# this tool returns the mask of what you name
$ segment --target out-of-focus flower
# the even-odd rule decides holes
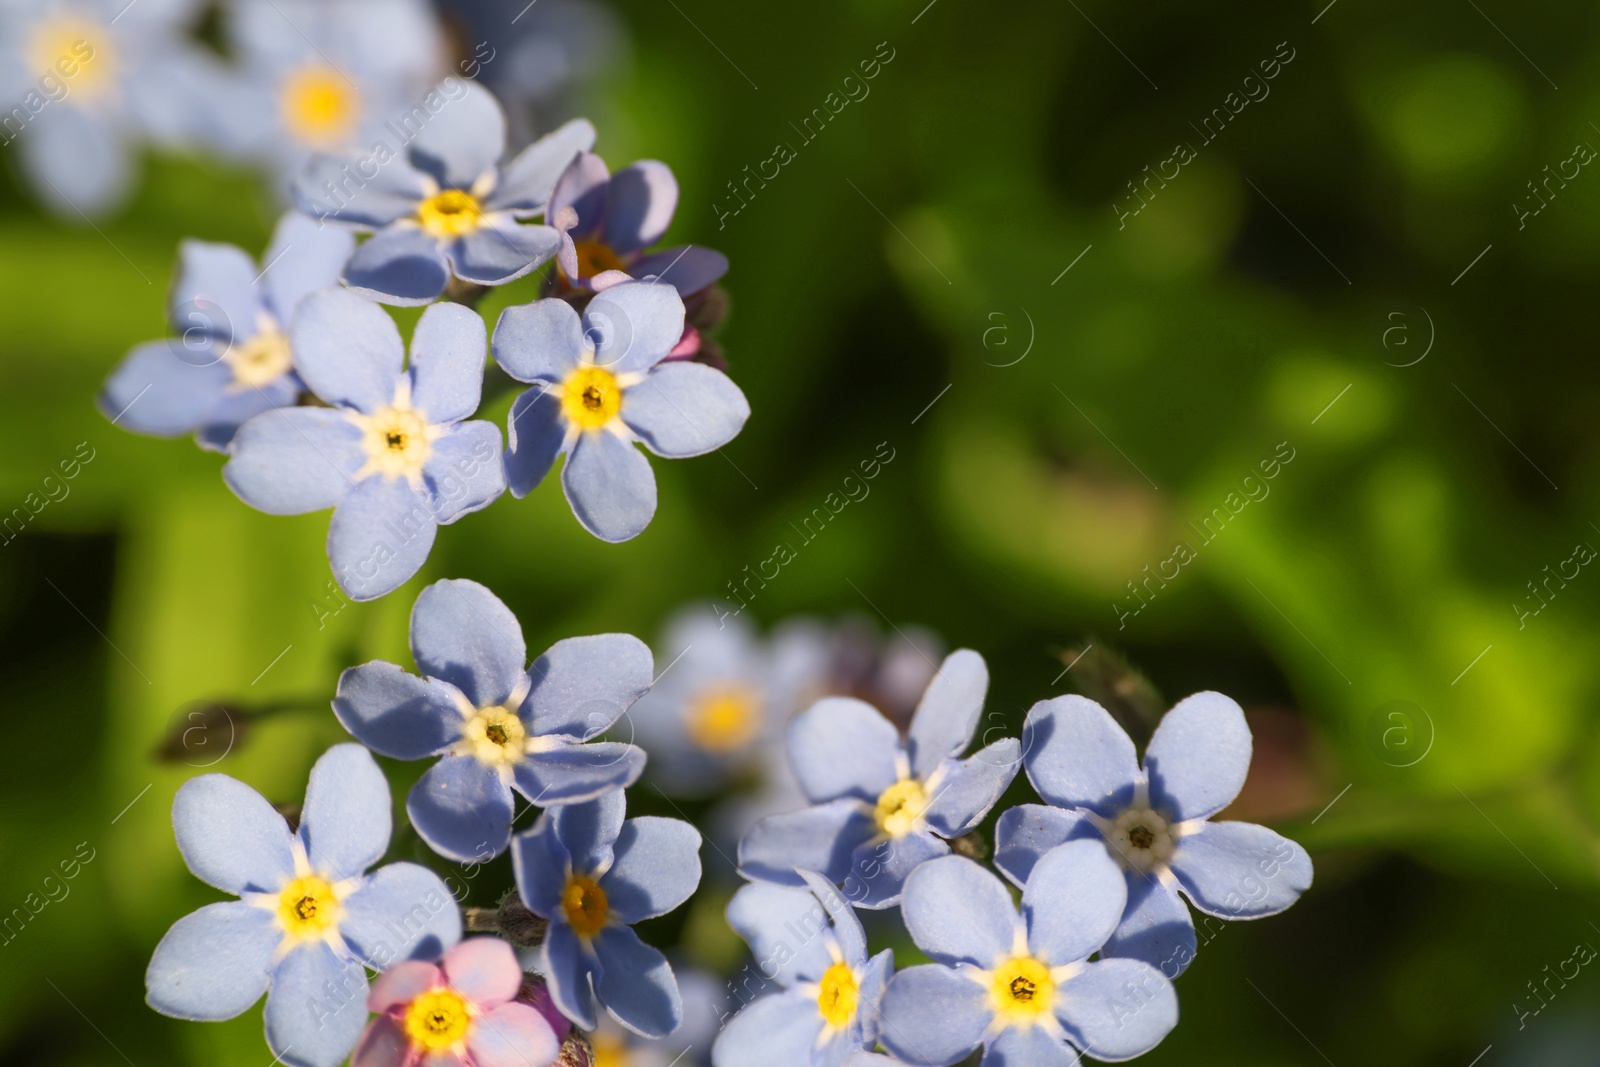
[[[421,961],[404,961],[384,972],[373,985],[366,1004],[375,1014],[351,1061],[351,1067],[409,1067],[421,1063],[439,1067],[546,1067],[555,1061],[560,1042],[538,1009],[516,1000],[524,977],[511,946],[498,938],[477,937],[462,941],[446,952],[437,965]]]
[[[102,413],[128,429],[160,437],[194,432],[201,447],[225,452],[241,423],[269,409],[294,405],[303,386],[293,368],[289,329],[296,306],[307,294],[336,284],[354,238],[333,228],[322,228],[296,212],[281,217],[260,268],[241,248],[190,240],[180,245],[180,272],[169,301],[169,321],[181,336],[136,346],[108,379],[97,401]]]
[[[415,306],[429,303],[443,294],[451,281],[494,287],[520,278],[549,260],[559,247],[560,235],[551,226],[519,223],[543,212],[557,177],[577,152],[593,143],[594,130],[586,120],[576,119],[529,146],[502,167],[497,165],[506,147],[506,120],[500,104],[480,85],[449,77],[430,94],[414,131],[399,152],[387,149],[364,156],[318,154],[294,180],[293,197],[302,212],[374,232],[356,251],[345,268],[345,284],[386,303]]]
[[[880,632],[870,620],[851,616],[837,626],[832,644],[832,661],[827,682],[829,695],[854,696],[874,706],[904,731],[920,699],[934,675],[947,647],[942,639],[927,628],[909,624],[893,626],[893,632]]]
[[[689,823],[674,819],[645,816],[624,821],[625,793],[618,789],[588,803],[551,808],[542,813],[532,829],[513,838],[512,855],[517,887],[529,909],[551,921],[540,954],[540,968],[555,1004],[580,1026],[593,1031],[597,1024],[595,1000],[626,1027],[646,1037],[665,1037],[683,1021],[683,1002],[672,968],[663,953],[645,944],[631,928],[634,923],[672,911],[692,895],[700,880],[699,834]]]
[[[901,1060],[924,1067],[951,1065],[983,1045],[986,1063],[1040,1067],[1071,1067],[1079,1062],[1078,1049],[1097,1060],[1127,1060],[1153,1049],[1177,1023],[1178,1007],[1173,984],[1151,965],[1130,959],[1087,960],[1117,928],[1127,893],[1119,869],[1096,844],[1077,842],[1052,850],[1036,865],[1024,889],[1020,916],[1003,881],[969,859],[952,855],[921,866],[907,881],[901,912],[913,941],[936,962],[906,969],[892,979],[882,1001],[882,1042]]]
[[[644,768],[645,752],[632,745],[614,742],[584,743],[607,729],[649,687],[652,670],[650,651],[637,638],[622,634],[569,638],[556,643],[529,666],[520,624],[507,607],[485,587],[469,580],[443,580],[426,587],[418,598],[411,616],[411,648],[421,679],[392,663],[375,661],[345,670],[340,679],[334,713],[358,740],[382,755],[410,760],[441,756],[413,787],[406,806],[414,828],[436,852],[461,862],[481,862],[505,850],[510,840],[515,788],[536,805],[582,802],[633,783]]]
[[[589,1037],[593,1052],[593,1067],[699,1067],[710,1062],[710,1051],[725,1014],[727,998],[724,980],[704,971],[674,966],[683,1001],[683,1020],[671,1034],[661,1038],[646,1038],[630,1031],[607,1015],[597,1018],[598,1025]]]
[[[1180,891],[1203,913],[1221,918],[1252,919],[1274,914],[1291,906],[1312,883],[1312,861],[1301,846],[1264,827],[1244,822],[1208,822],[1238,795],[1250,767],[1251,734],[1239,704],[1219,693],[1204,692],[1186,698],[1168,711],[1149,742],[1141,769],[1132,740],[1101,705],[1074,694],[1039,702],[1030,709],[1024,726],[1024,760],[1031,783],[1051,806],[1023,805],[1003,813],[997,826],[996,866],[1018,885],[1025,884],[1041,856],[1064,841],[1091,839],[1120,867],[1127,882],[1126,911],[1103,953],[1146,961],[1173,979],[1191,963],[1198,940]]]
[[[641,533],[653,517],[658,497],[650,463],[634,445],[639,442],[658,455],[671,458],[696,456],[726,445],[742,428],[751,411],[743,393],[724,373],[702,364],[664,360],[683,332],[683,302],[671,286],[646,282],[629,282],[613,287],[589,301],[581,316],[565,300],[550,298],[504,310],[492,337],[494,358],[513,378],[536,385],[514,401],[508,422],[507,479],[514,496],[523,497],[541,482],[559,455],[567,454],[561,483],[579,523],[602,540],[620,543]]]
[[[184,783],[174,800],[173,819],[178,845],[191,871],[202,880],[241,899],[205,906],[175,923],[156,948],[146,974],[148,1003],[163,1014],[189,1020],[224,1020],[240,1015],[267,993],[265,1014],[268,1045],[292,1067],[336,1067],[352,1051],[367,1019],[365,965],[382,970],[407,959],[432,959],[459,940],[462,920],[449,889],[433,872],[412,863],[394,863],[367,874],[389,846],[392,803],[387,783],[372,757],[359,745],[345,744],[330,748],[313,766],[297,833],[261,794],[228,775],[206,774]]]
[[[329,289],[310,295],[301,304],[289,333],[295,368],[310,391],[330,406],[281,408],[258,415],[238,429],[223,477],[244,502],[270,514],[297,514],[334,507],[327,548],[337,582],[354,600],[370,600],[388,593],[416,574],[428,557],[438,527],[487,506],[505,490],[498,427],[486,421],[467,419],[479,406],[486,355],[486,331],[481,317],[459,304],[440,304],[425,310],[412,336],[410,369],[402,369],[406,351],[394,321],[380,307],[345,290]]]

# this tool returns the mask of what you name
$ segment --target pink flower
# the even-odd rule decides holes
[[[480,937],[463,940],[445,953],[438,965],[417,961],[401,962],[384,973],[371,988],[367,1007],[378,1015],[369,1025],[351,1061],[351,1067],[547,1067],[555,1061],[560,1045],[548,1022],[535,1007],[516,1001],[524,976],[511,945],[495,937]]]

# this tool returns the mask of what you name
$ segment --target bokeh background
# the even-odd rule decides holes
[[[1600,137],[1600,14],[1587,5],[1529,7],[1496,0],[1205,5],[868,0],[799,5],[653,0],[611,6],[625,37],[602,73],[560,104],[593,117],[608,162],[657,157],[676,169],[684,196],[670,236],[727,252],[732,313],[719,339],[755,414],[725,454],[656,465],[662,506],[643,536],[615,547],[585,535],[553,485],[444,529],[422,576],[382,602],[339,606],[323,550],[326,515],[281,519],[252,512],[221,485],[217,455],[121,432],[93,408],[98,384],[132,344],[166,334],[163,301],[178,241],[187,235],[263,248],[279,203],[258,173],[196,155],[151,153],[127,208],[92,223],[45,214],[12,165],[0,168],[0,512],[22,506],[64,459],[84,461],[68,490],[0,544],[0,642],[6,694],[0,913],[21,905],[64,860],[89,856],[68,889],[0,948],[0,1063],[266,1065],[257,1011],[228,1024],[178,1024],[144,1007],[142,973],[152,947],[172,920],[213,897],[185,872],[170,835],[171,794],[204,763],[292,802],[316,753],[344,735],[325,705],[340,669],[376,656],[406,662],[405,619],[418,588],[444,575],[486,582],[520,615],[531,650],[571,634],[626,630],[651,640],[678,606],[723,595],[880,448],[895,457],[744,609],[765,628],[798,614],[892,631],[918,624],[989,659],[991,721],[1019,727],[1028,705],[1078,682],[1067,666],[1086,645],[1124,655],[1167,699],[1218,688],[1245,704],[1257,731],[1257,762],[1234,814],[1269,823],[1311,849],[1317,884],[1282,917],[1223,927],[1178,984],[1183,1019],[1148,1064],[1576,1064],[1595,1062],[1600,978],[1572,962],[1600,945],[1600,746],[1596,711],[1600,578],[1580,563],[1600,540],[1594,293],[1600,278],[1600,175],[1529,188]],[[198,701],[289,705],[205,755],[162,763],[153,753]],[[719,920],[729,887],[713,878],[688,909],[653,932],[699,966],[732,969],[741,947]],[[794,128],[867,59],[893,52],[877,77],[808,144]],[[1196,128],[1276,57],[1279,72],[1209,142]],[[734,215],[730,189],[782,142],[795,156]],[[471,903],[492,904],[511,881],[504,859],[476,875]],[[1134,190],[1182,141],[1197,151],[1175,177]],[[535,294],[530,278],[486,300],[485,315]]]

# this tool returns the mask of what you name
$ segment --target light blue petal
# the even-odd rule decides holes
[[[833,961],[828,949],[828,914],[815,895],[807,889],[764,883],[747,883],[737,890],[727,905],[726,916],[729,926],[745,940],[764,980],[789,988],[801,982],[817,982]]]
[[[313,870],[334,882],[363,873],[382,856],[389,843],[392,825],[391,797],[387,781],[371,754],[361,745],[346,742],[329,748],[311,769],[298,832]]]
[[[1100,842],[1074,840],[1049,851],[1035,864],[1022,895],[1022,914],[1028,929],[1028,944],[1033,955],[1053,967],[1085,960],[1110,938],[1121,922],[1127,900],[1127,888],[1123,871]]]
[[[896,761],[902,750],[898,732],[893,724],[869,704],[855,698],[829,697],[817,702],[794,718],[786,731],[790,761],[800,785],[809,799],[820,803],[848,795],[875,804],[880,794],[897,780]]]
[[[241,426],[233,439],[233,454],[223,470],[224,481],[243,502],[270,514],[298,514],[334,507],[354,486],[353,476],[366,463],[360,432],[338,409],[301,407],[277,409],[262,413]]]
[[[447,579],[430,584],[418,597],[411,616],[410,631],[413,657],[423,675],[444,680],[459,689],[476,708],[502,705],[522,680],[528,657],[519,621],[498,597],[480,583],[463,579]]]
[[[993,1017],[986,988],[940,964],[913,967],[897,973],[889,983],[882,1002],[882,1042],[899,1060],[921,1067],[943,1067],[956,1062],[978,1046]]]
[[[612,865],[615,855],[614,848],[625,827],[626,799],[622,790],[614,790],[590,802],[562,805],[551,809],[548,815],[551,828],[575,872],[593,877],[604,874]]]
[[[329,289],[315,292],[301,302],[289,334],[296,368],[309,389],[327,403],[354,407],[368,415],[393,403],[404,358],[404,347],[393,319],[377,305],[346,290]]]
[[[456,240],[447,249],[453,273],[461,279],[488,286],[504,285],[526,275],[550,260],[561,246],[561,235],[549,226],[529,224],[524,226],[508,219],[503,223],[491,222]]]
[[[475,81],[457,82],[465,87],[465,95],[449,100],[432,121],[425,125],[406,148],[411,165],[429,174],[445,187],[468,188],[498,161],[505,148],[506,122],[504,111],[491,93]]]
[[[192,240],[181,242],[178,271],[170,294],[169,317],[175,328],[188,336],[188,331],[197,330],[223,339],[246,339],[258,333],[258,321],[265,308],[253,281],[259,269],[252,257],[233,245]]]
[[[651,159],[634,163],[611,176],[606,213],[602,231],[603,240],[612,250],[620,254],[645,248],[657,242],[671,223],[679,198],[678,184],[671,170],[666,164]]]
[[[419,836],[438,854],[461,863],[479,863],[502,853],[509,844],[514,805],[511,790],[496,770],[470,755],[445,755],[416,782],[407,799],[407,813]]]
[[[275,971],[264,1012],[268,1046],[289,1067],[338,1067],[356,1046],[367,1020],[366,999],[369,986],[361,964],[337,956],[324,942],[310,942],[289,953]]]
[[[609,186],[609,172],[604,162],[597,156],[585,150],[572,159],[555,184],[545,211],[545,218],[553,219],[566,207],[570,207],[578,214],[579,222],[570,232],[575,239],[597,234],[603,222]]]
[[[697,293],[713,284],[727,272],[729,265],[728,258],[722,253],[702,246],[691,245],[666,249],[642,257],[631,265],[630,272],[637,278],[654,277],[658,283],[671,286],[685,297]]]
[[[186,348],[181,338],[143,343],[133,348],[106,381],[96,403],[101,413],[126,430],[169,438],[196,430],[215,406],[234,376],[230,368],[220,358],[220,348],[213,349],[207,338],[200,353]]]
[[[1153,1049],[1177,1025],[1178,1007],[1174,987],[1160,972],[1146,963],[1125,959],[1112,959],[1089,963],[1083,972],[1058,986],[1055,1014],[1068,1033],[1070,1040],[1094,1059],[1114,1062],[1133,1058]]]
[[[683,1019],[682,999],[670,965],[661,951],[645,944],[629,927],[609,926],[600,931],[593,942],[600,969],[595,982],[596,995],[609,1013],[630,1030],[648,1038],[661,1038],[675,1030]]]
[[[634,745],[615,742],[571,743],[528,755],[512,769],[516,786],[534,805],[573,804],[594,800],[609,792],[633,785],[642,773],[646,760],[646,752]]]
[[[83,108],[65,107],[53,110],[31,125],[22,139],[22,164],[39,196],[58,214],[77,223],[82,217],[102,215],[118,205],[130,189],[132,174],[129,143],[113,126],[111,119]]]
[[[794,886],[804,885],[795,868],[817,871],[837,884],[850,875],[852,856],[857,846],[878,832],[871,811],[854,798],[841,799],[792,812],[768,816],[757,821],[741,838],[737,852],[740,873],[747,878]]]
[[[1075,1067],[1080,1062],[1076,1051],[1067,1043],[1043,1027],[1034,1026],[1025,1028],[1011,1027],[1003,1030],[987,1045],[980,1067]]]
[[[485,206],[492,210],[509,210],[521,213],[533,213],[543,210],[550,197],[558,178],[579,152],[585,152],[593,147],[596,135],[594,128],[587,119],[572,120],[536,141],[520,152],[501,169],[500,180]]]
[[[221,890],[238,895],[246,891],[276,892],[295,872],[290,831],[282,815],[257,791],[230,776],[213,773],[191,779],[178,790],[173,803],[173,824],[179,850],[190,870],[200,879]]]
[[[266,991],[275,953],[284,936],[272,911],[236,901],[209,904],[175,922],[157,946],[146,971],[147,1003],[162,1014],[181,1019],[208,1021],[230,1019],[249,1009]]]
[[[196,441],[202,448],[227,454],[239,428],[255,416],[277,407],[290,407],[296,404],[303,387],[296,375],[290,372],[265,385],[237,392],[225,390],[205,414],[203,422],[196,431]]]
[[[634,538],[648,526],[657,506],[657,486],[648,460],[632,443],[604,430],[584,433],[574,445],[563,468],[562,479],[564,492],[576,518],[592,534],[605,542],[618,543]]]
[[[834,935],[844,959],[853,966],[861,966],[867,961],[867,945],[863,928],[851,905],[834,884],[816,872],[802,869],[798,873],[813,896],[821,903],[833,925]]]
[[[1207,823],[1198,833],[1180,839],[1171,867],[1192,903],[1202,912],[1224,918],[1260,918],[1289,908],[1313,882],[1313,867],[1309,856],[1299,844],[1254,823],[1230,822]]]
[[[565,885],[566,869],[571,857],[557,839],[552,813],[547,811],[538,818],[532,828],[513,837],[511,844],[511,856],[514,876],[522,901],[535,913],[550,920],[562,916],[561,905]]]
[[[457,690],[443,681],[420,678],[391,663],[374,661],[345,670],[340,677],[332,709],[341,723],[361,743],[381,755],[404,760],[415,760],[439,753],[460,738],[463,719],[456,701]]]
[[[1102,706],[1081,696],[1067,695],[1036,703],[1028,712],[1023,731],[1024,760],[1028,777],[1043,799],[1059,807],[1085,807],[1110,818],[1131,802],[1139,772],[1134,747],[1129,737]]]
[[[282,327],[287,327],[301,299],[313,292],[337,286],[345,265],[356,245],[352,231],[343,227],[319,222],[292,210],[282,216],[276,226],[272,241],[263,257],[263,282],[271,309]]]
[[[666,457],[679,458],[701,455],[725,445],[739,433],[750,414],[748,401],[738,387],[722,371],[699,363],[676,361],[656,365],[642,382],[624,391],[621,417],[651,451]]]
[[[647,816],[628,820],[623,826],[614,846],[614,862],[600,881],[612,912],[622,923],[631,924],[670,912],[686,901],[699,884],[701,876],[699,852],[702,837],[691,824],[677,819]]]
[[[867,961],[858,989],[858,1001],[856,1017],[851,1029],[857,1047],[872,1048],[878,1044],[882,1026],[881,1003],[884,992],[894,973],[893,949],[885,949]]]
[[[550,647],[527,669],[534,683],[520,709],[536,735],[560,734],[577,739],[590,739],[609,729],[650,686],[654,665],[649,647],[629,634],[603,634],[562,639]]]
[[[913,774],[925,779],[944,759],[958,756],[971,742],[980,717],[989,682],[987,668],[981,655],[969,649],[959,649],[946,656],[920,701],[911,721],[907,749],[911,756]]]
[[[711,1051],[712,1067],[775,1067],[782,1064],[810,1067],[811,1052],[822,1030],[823,1021],[814,999],[802,993],[781,992],[758,998],[744,1007],[729,1021],[716,1039]]]
[[[1131,870],[1125,873],[1128,889],[1128,902],[1120,925],[1101,950],[1102,957],[1121,957],[1141,960],[1156,967],[1171,981],[1182,973],[1194,958],[1197,947],[1196,933],[1187,907],[1177,892],[1152,876]]]
[[[425,563],[438,529],[431,504],[423,492],[412,489],[406,479],[374,474],[357,484],[337,506],[330,524],[327,549],[336,580],[343,591],[358,602],[374,599],[393,591],[416,574]]]
[[[566,429],[559,400],[552,397],[540,386],[520,393],[513,403],[507,422],[507,450],[504,456],[505,477],[511,494],[520,499],[542,482],[564,447]]]
[[[460,940],[462,929],[460,910],[448,886],[435,873],[415,863],[399,862],[384,866],[367,878],[359,889],[343,901],[344,913],[340,922],[340,934],[362,961],[380,970],[406,959],[434,961]]]
[[[1004,738],[995,742],[964,761],[947,761],[932,791],[924,817],[932,830],[946,838],[960,837],[975,828],[1004,793],[1021,768],[1021,743],[1013,738]]]
[[[571,927],[563,921],[552,921],[540,950],[539,971],[545,977],[550,998],[560,1011],[579,1026],[592,1031],[597,1024],[590,980],[590,966]]]
[[[925,831],[913,831],[898,838],[871,840],[858,845],[852,855],[849,873],[843,883],[842,892],[857,908],[877,910],[900,904],[907,877],[922,864],[949,854],[950,848],[943,840]]]
[[[436,519],[441,525],[453,523],[463,516],[486,508],[502,495],[506,488],[499,427],[485,420],[469,420],[454,425],[449,432],[433,442],[431,453],[423,468],[424,480],[430,496]]]
[[[1253,747],[1251,733],[1239,704],[1218,692],[1200,692],[1184,699],[1166,713],[1146,748],[1145,761],[1152,804],[1178,820],[1206,818],[1223,809],[1237,796],[1248,774]]]
[[[646,282],[625,282],[611,287],[590,301],[583,313],[584,332],[595,345],[595,363],[617,374],[647,371],[671,351],[681,338],[684,324],[684,306],[678,292],[669,285]]]
[[[1010,894],[1003,882],[974,861],[958,856],[947,856],[922,864],[907,878],[901,908],[907,930],[916,944],[934,960],[952,965],[963,962],[987,969],[1011,952],[1019,919]]]
[[[1025,885],[1037,861],[1049,850],[1073,839],[1103,840],[1094,825],[1080,813],[1043,805],[1023,804],[1004,811],[996,823],[994,865],[1019,888]]]
[[[398,306],[419,306],[431,303],[443,293],[450,276],[448,258],[437,240],[415,225],[402,221],[379,231],[358,247],[346,265],[342,281],[351,289],[372,299]]]
[[[375,228],[415,215],[419,204],[426,196],[425,176],[402,160],[395,159],[375,168],[368,166],[376,172],[369,178],[363,174],[356,158],[317,154],[312,157],[291,184],[292,199],[298,209],[324,225],[335,222]]]
[[[502,311],[495,328],[492,344],[494,358],[509,375],[524,382],[546,381],[555,382],[562,380],[576,368],[587,346],[580,316],[566,300],[549,298],[526,304],[509,307]]]
[[[429,423],[438,424],[456,422],[473,414],[479,406],[487,357],[487,331],[483,320],[477,312],[461,304],[441,303],[427,307],[414,330],[410,352],[410,374],[413,382],[412,405],[424,412]]]

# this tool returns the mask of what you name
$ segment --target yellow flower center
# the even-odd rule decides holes
[[[422,201],[418,208],[417,219],[425,231],[437,238],[452,238],[472,233],[482,224],[483,208],[477,198],[464,191],[452,189],[440,192]]]
[[[278,918],[290,941],[297,942],[320,938],[337,925],[343,910],[333,887],[327,880],[315,875],[308,875],[290,880],[279,893]]]
[[[379,473],[389,476],[417,476],[431,453],[431,436],[426,421],[419,412],[408,407],[393,406],[381,409],[371,416],[351,416],[364,431],[363,443],[368,459],[362,474]]]
[[[926,791],[921,782],[911,777],[897,782],[884,791],[877,800],[874,815],[877,825],[882,832],[894,838],[904,836],[915,828],[929,801]]]
[[[592,1052],[591,1067],[628,1067],[629,1061],[628,1047],[626,1041],[613,1033],[605,1032],[597,1032],[590,1036]]]
[[[684,710],[686,731],[693,742],[705,750],[716,753],[727,753],[740,749],[752,740],[760,725],[760,695],[750,687],[734,684],[709,687],[690,700]]]
[[[274,328],[262,330],[248,340],[231,345],[223,357],[233,373],[235,385],[242,387],[260,387],[275,381],[292,369],[292,353],[287,336]]]
[[[626,270],[624,263],[608,245],[599,240],[587,240],[576,243],[576,250],[579,278],[589,278],[608,270]]]
[[[574,875],[569,878],[563,894],[562,907],[569,924],[577,935],[584,938],[592,937],[605,926],[608,914],[608,904],[605,892],[595,881],[587,877]]]
[[[412,1001],[405,1014],[404,1028],[413,1045],[431,1052],[436,1052],[462,1045],[472,1025],[472,1010],[465,999],[451,989],[440,988],[421,994]]]
[[[584,430],[596,430],[604,426],[617,416],[622,402],[622,390],[614,374],[605,368],[585,364],[570,374],[563,383],[561,401],[564,414],[568,422]]]
[[[991,996],[997,1016],[1009,1025],[1029,1025],[1050,1015],[1054,1003],[1055,985],[1048,967],[1037,959],[1025,955],[1006,960],[992,972]]]
[[[38,74],[48,74],[58,78],[67,86],[67,94],[88,98],[100,95],[112,84],[115,69],[104,28],[92,22],[69,18],[46,20],[34,30],[30,44],[32,64]]]
[[[465,724],[463,734],[474,756],[485,764],[497,767],[516,764],[526,752],[526,727],[514,711],[499,706],[481,709]]]
[[[334,69],[321,63],[300,67],[288,76],[281,90],[280,109],[284,125],[294,137],[316,148],[333,149],[347,145],[354,136],[361,114],[360,93]]]
[[[845,962],[836,962],[825,971],[819,983],[817,996],[819,1012],[829,1026],[838,1029],[846,1027],[854,1016],[857,1007],[859,987],[853,969]]]

